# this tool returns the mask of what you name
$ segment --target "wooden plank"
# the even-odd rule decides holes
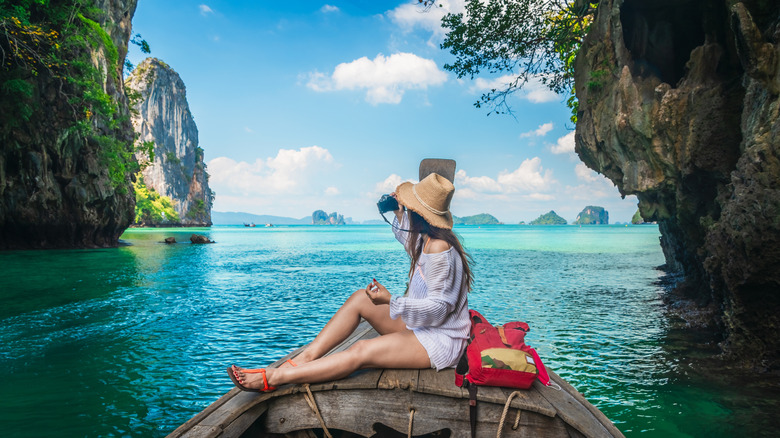
[[[624,436],[621,434],[615,435],[608,430],[606,425],[599,421],[582,402],[574,397],[569,391],[573,389],[569,384],[567,389],[561,386],[562,390],[558,390],[552,386],[546,387],[537,382],[533,383],[538,386],[539,392],[557,411],[557,415],[565,422],[586,436],[593,437]],[[559,384],[560,378],[548,369],[552,381]]]
[[[268,402],[258,404],[247,410],[241,414],[233,421],[223,429],[220,438],[240,438],[258,419],[262,415],[268,410]]]
[[[222,430],[221,428],[214,426],[210,426],[194,425],[185,432],[182,436],[182,438],[216,438],[221,434]]]
[[[468,391],[454,385],[454,369],[448,369],[437,372],[431,369],[420,371],[417,391],[425,393],[456,398],[468,398]],[[519,394],[513,398],[510,407],[517,409],[528,410],[552,417],[556,414],[555,408],[532,387],[527,390],[519,390]],[[482,402],[499,404],[503,406],[514,389],[504,388],[480,387],[478,391],[478,399]]]
[[[448,429],[456,436],[469,437],[469,411],[468,400],[412,392],[397,388],[390,390],[351,390],[319,392],[315,394],[317,405],[328,427],[354,433],[363,436],[373,436],[376,429],[375,424],[380,423],[402,434],[407,434],[411,410],[414,409],[413,434],[420,435]],[[285,434],[296,430],[321,427],[304,400],[301,393],[281,399],[275,399],[264,417],[264,434]],[[525,437],[569,437],[565,424],[557,417],[550,417],[529,411],[522,411],[519,429],[514,431],[510,428],[517,414],[509,415],[505,422],[503,438]],[[495,437],[503,409],[502,405],[486,403],[479,405],[477,438]]]
[[[455,385],[454,380],[454,369],[446,369],[438,372],[433,369],[425,369],[419,371],[419,377],[417,391],[428,394],[457,398],[468,398],[468,394],[466,390]]]
[[[320,383],[309,385],[312,392],[331,390],[358,389],[375,389],[383,371],[379,369],[365,369],[356,371],[348,377],[340,380]]]
[[[523,389],[501,388],[504,395],[505,403],[513,393],[517,392],[510,404],[511,408],[526,410],[536,412],[549,417],[552,417],[556,415],[556,410],[533,386],[528,389]]]
[[[167,438],[178,438],[184,436],[187,432],[187,431],[196,426],[205,418],[235,396],[241,391],[237,388],[233,388],[214,402],[198,413],[167,435]]]
[[[264,393],[259,393],[241,391],[211,414],[202,420],[199,424],[206,426],[216,426],[224,429],[237,418],[252,407],[273,397],[274,392]]]
[[[398,388],[404,390],[414,391],[417,389],[419,370],[417,369],[384,369],[377,384],[377,388],[382,389],[393,389]]]

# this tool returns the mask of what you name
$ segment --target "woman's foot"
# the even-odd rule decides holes
[[[255,370],[250,370],[232,365],[230,369],[235,379],[240,385],[241,389],[245,389],[264,391],[269,391],[275,389],[272,378],[275,373],[274,368]]]

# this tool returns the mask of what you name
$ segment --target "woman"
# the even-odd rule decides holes
[[[228,367],[228,374],[239,389],[254,391],[269,391],[282,384],[295,383],[310,383],[340,379],[361,368],[434,368],[438,370],[455,366],[466,344],[470,328],[467,298],[473,280],[469,264],[470,259],[452,230],[452,218],[449,207],[454,191],[453,183],[434,172],[416,184],[406,182],[398,186],[394,195],[399,205],[393,221],[393,232],[411,257],[409,291],[406,297],[392,296],[386,288],[374,279],[367,287],[352,294],[308,347],[293,360],[278,368],[250,370],[234,366]],[[362,317],[381,335],[373,339],[359,341],[345,351],[323,357],[329,351],[344,340],[355,330]]]

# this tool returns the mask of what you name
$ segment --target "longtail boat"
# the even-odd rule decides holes
[[[341,380],[313,384],[285,385],[266,393],[245,392],[234,388],[167,436],[171,438],[192,437],[287,437],[291,438],[338,437],[400,437],[404,436],[471,437],[468,392],[454,384],[454,370],[412,369],[368,369],[358,371]],[[569,384],[548,368],[552,386],[545,386],[537,381],[527,390],[482,386],[478,390],[476,437],[624,437],[611,421]],[[345,350],[358,341],[378,336],[377,332],[363,321],[349,338],[328,354]],[[305,347],[301,347],[271,366],[278,366],[296,355]]]

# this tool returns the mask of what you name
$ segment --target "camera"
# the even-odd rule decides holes
[[[394,211],[399,209],[399,205],[396,199],[392,196],[388,194],[384,194],[377,203],[378,211],[379,209],[380,215],[390,211]]]

